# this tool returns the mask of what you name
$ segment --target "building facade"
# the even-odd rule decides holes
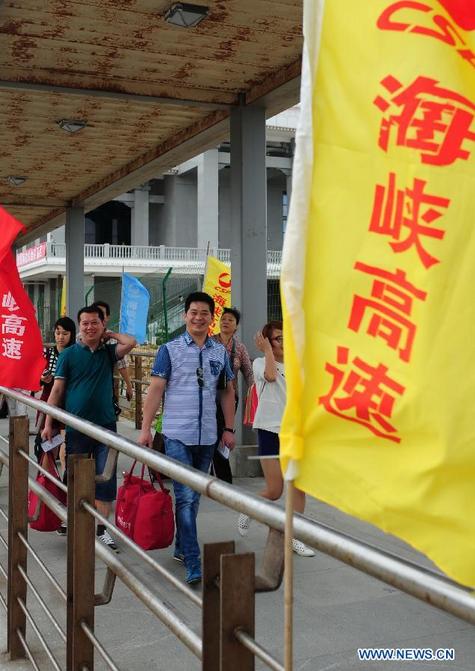
[[[188,291],[201,287],[207,250],[229,263],[231,242],[230,146],[225,142],[219,147],[211,149],[88,213],[85,224],[85,304],[100,298],[112,304],[112,322],[117,322],[120,305],[120,274],[125,271],[138,276],[151,292],[151,307],[149,319],[152,325],[151,338],[160,330],[160,316],[167,304],[179,306],[180,300]],[[295,130],[298,118],[298,106],[268,120],[266,137],[268,286],[268,315],[275,318],[280,315],[279,285],[280,259],[291,191],[292,165]],[[21,277],[36,308],[39,322],[45,338],[51,337],[51,328],[61,309],[61,294],[65,269],[65,232],[62,226],[31,245],[17,249],[17,262]]]

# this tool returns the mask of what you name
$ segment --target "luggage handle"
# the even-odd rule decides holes
[[[163,484],[160,474],[156,471],[156,478],[162,491],[169,494],[169,491]],[[145,469],[146,465],[142,462],[141,474],[140,478],[142,482],[145,478],[144,477]],[[129,475],[132,476],[137,461],[135,459],[129,472]],[[148,467],[148,473],[152,487],[156,489],[154,485],[150,471],[150,467]]]

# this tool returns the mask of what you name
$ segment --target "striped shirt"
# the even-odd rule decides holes
[[[164,404],[162,431],[167,438],[179,440],[186,445],[213,445],[217,439],[216,406],[217,387],[220,374],[224,371],[227,381],[233,380],[234,376],[229,363],[229,358],[223,345],[208,337],[201,349],[187,331],[174,340],[160,347],[155,359],[151,374],[167,380]]]

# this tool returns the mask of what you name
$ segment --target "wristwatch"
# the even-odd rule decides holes
[[[229,427],[224,427],[223,432],[229,432],[233,434],[235,434],[235,429],[227,428]]]

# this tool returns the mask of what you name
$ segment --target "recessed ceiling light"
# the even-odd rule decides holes
[[[74,119],[62,119],[57,122],[59,127],[67,132],[72,134],[77,132],[81,130],[87,126],[87,121],[83,120]]]
[[[209,10],[207,6],[185,3],[174,3],[164,15],[165,21],[176,26],[188,28],[198,25],[208,14]]]
[[[18,187],[22,185],[26,182],[27,178],[22,176],[15,176],[11,175],[6,178],[8,183],[13,186]]]

